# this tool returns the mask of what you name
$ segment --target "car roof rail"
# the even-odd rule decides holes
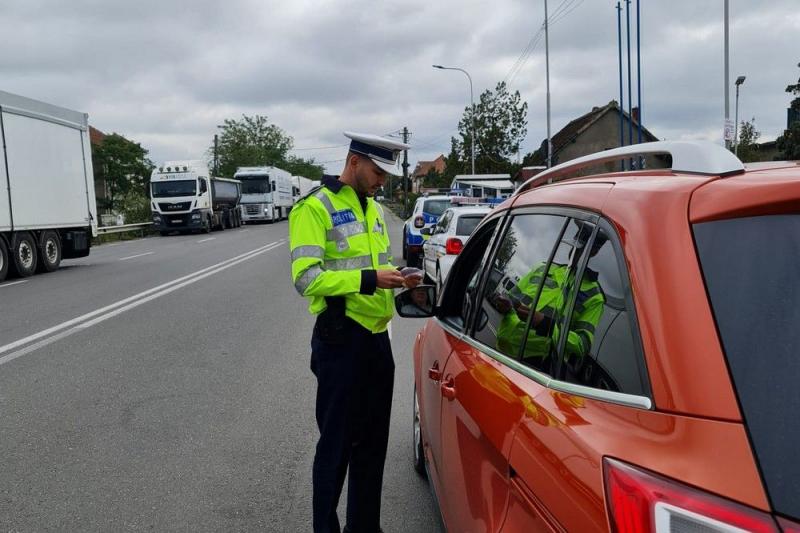
[[[640,155],[659,154],[671,155],[672,161],[671,168],[674,172],[726,176],[745,172],[744,165],[734,154],[720,145],[707,141],[657,141],[626,146],[607,150],[574,159],[558,165],[537,174],[522,184],[513,195],[518,195],[533,187],[533,182],[541,182],[542,178],[548,178],[545,183],[551,183],[575,177],[575,173],[580,169]]]

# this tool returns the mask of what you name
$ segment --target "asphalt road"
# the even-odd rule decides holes
[[[202,235],[158,237],[98,246],[87,259],[65,261],[60,271],[0,284],[0,531],[311,531],[311,468],[317,431],[313,415],[315,380],[309,369],[311,319],[290,281],[286,222]],[[422,322],[397,318],[392,324],[396,374],[392,424],[383,495],[383,527],[386,532],[440,532],[438,513],[426,482],[417,476],[411,465],[412,362],[411,345]],[[400,221],[392,217],[393,250],[400,251]]]

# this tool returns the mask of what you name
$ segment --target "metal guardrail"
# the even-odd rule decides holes
[[[146,222],[144,223],[130,224],[114,226],[102,226],[97,228],[98,235],[111,234],[122,233],[130,231],[135,231],[139,230],[143,231],[148,227],[152,226],[153,222]]]

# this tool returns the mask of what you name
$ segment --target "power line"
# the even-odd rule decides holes
[[[543,37],[544,31],[544,22],[530,40],[518,58],[505,77],[504,82],[510,85],[530,58]],[[563,0],[552,14],[548,17],[550,26],[562,20],[580,6],[584,0]]]
[[[550,22],[551,26],[556,23],[562,20],[576,9],[582,4],[584,0],[578,0],[572,7],[567,9],[563,12],[557,17],[552,17]]]
[[[320,165],[322,165],[330,163],[342,162],[347,160],[347,158],[341,158],[343,159],[329,160],[330,161],[315,162],[315,164]]]
[[[342,145],[329,146],[301,148],[292,148],[293,151],[302,151],[321,150],[334,149],[349,146],[349,144],[340,144]]]
[[[445,138],[450,138],[458,134],[458,132],[450,132],[431,138],[428,140],[424,141],[417,144],[413,144],[413,147],[415,150],[427,148],[435,145],[439,145]]]

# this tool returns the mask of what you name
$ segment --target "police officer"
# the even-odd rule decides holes
[[[317,379],[316,417],[320,433],[313,465],[313,524],[315,532],[341,532],[336,510],[345,477],[349,470],[347,510],[345,532],[379,533],[382,480],[387,448],[394,375],[394,363],[387,329],[393,314],[393,288],[416,285],[417,280],[406,279],[392,264],[389,235],[381,207],[371,198],[383,184],[388,173],[397,174],[398,156],[408,145],[379,136],[344,132],[351,142],[342,176],[324,176],[320,187],[310,192],[291,211],[289,223],[293,281],[298,292],[310,300],[309,311],[317,317],[312,336],[311,369]]]

